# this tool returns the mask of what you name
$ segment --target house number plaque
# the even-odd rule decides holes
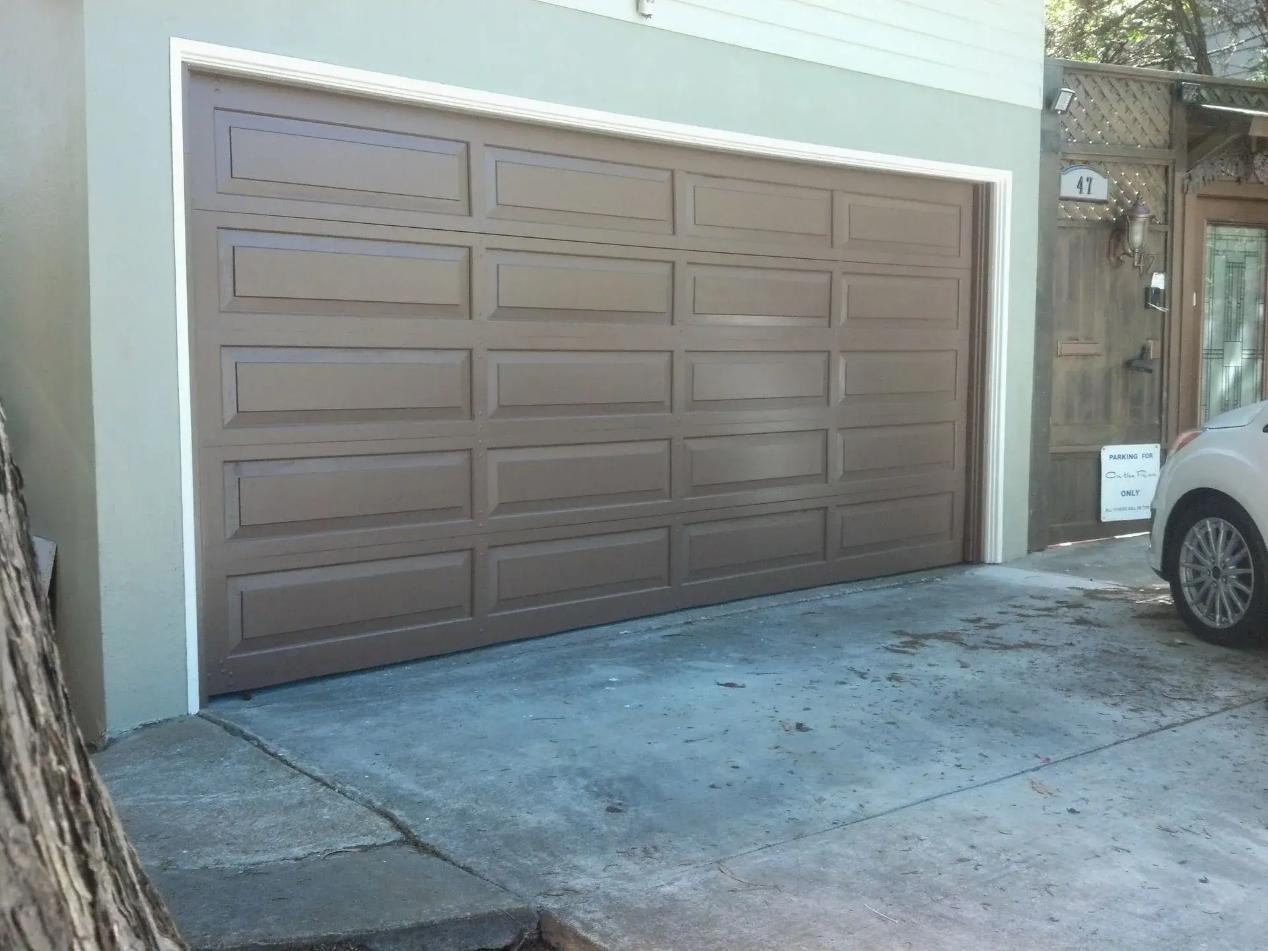
[[[1109,180],[1090,165],[1066,165],[1061,171],[1061,201],[1066,202],[1109,202]]]
[[[1080,164],[1063,167],[1060,174],[1059,196],[1061,200],[1069,200],[1086,202],[1107,203],[1109,199],[1108,180],[1104,174],[1087,165]]]

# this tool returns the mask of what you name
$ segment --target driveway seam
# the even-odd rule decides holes
[[[289,755],[257,735],[232,722],[204,710],[195,715],[223,729],[227,733],[252,745],[282,764],[339,796],[371,812],[389,824],[397,833],[402,841],[419,852],[438,859],[524,902],[527,907],[534,907],[534,902],[528,897],[482,874],[420,838],[407,823],[387,807],[356,788],[326,777],[315,770],[299,763]],[[353,851],[341,849],[333,851]]]
[[[410,845],[399,838],[395,838],[388,841],[313,850],[300,854],[253,860],[242,862],[213,862],[194,865],[157,863],[154,868],[161,872],[168,873],[216,871],[242,872],[247,873],[271,867],[344,854],[357,854],[392,848],[397,848]]]
[[[662,887],[680,878],[684,875],[792,843],[836,832],[867,822],[888,817],[906,810],[965,793],[978,790],[1108,750],[1232,712],[1265,703],[1268,696],[1257,697],[1212,711],[1158,726],[1149,730],[1094,747],[1072,753],[1004,775],[903,803],[875,813],[831,825],[821,829],[802,833],[706,861],[681,867],[652,886],[656,888]]]

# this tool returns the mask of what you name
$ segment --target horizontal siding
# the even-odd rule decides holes
[[[1041,106],[1044,45],[1043,0],[881,0],[655,0],[650,20],[637,15],[635,0],[542,0],[548,3],[721,42],[996,101],[1035,107]]]

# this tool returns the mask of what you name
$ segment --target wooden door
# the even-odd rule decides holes
[[[1110,229],[1102,222],[1062,221],[1058,229],[1052,260],[1054,340],[1048,491],[1049,544],[1141,531],[1148,525],[1141,521],[1103,523],[1100,518],[1100,450],[1105,445],[1161,442],[1163,379],[1161,353],[1165,315],[1145,304],[1145,289],[1154,270],[1166,271],[1170,236],[1165,226],[1152,228],[1144,268],[1138,270],[1130,261],[1110,258]]]
[[[1268,286],[1268,200],[1203,196],[1190,199],[1186,222],[1183,300],[1181,304],[1181,343],[1178,417],[1180,429],[1199,427],[1214,415],[1264,398],[1267,394],[1265,348],[1268,332],[1265,309]]]

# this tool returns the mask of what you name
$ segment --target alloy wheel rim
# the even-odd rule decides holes
[[[1254,593],[1255,582],[1253,560],[1249,545],[1237,527],[1223,518],[1209,517],[1197,522],[1190,528],[1183,541],[1179,561],[1181,587],[1188,606],[1203,623],[1216,629],[1228,629],[1243,619],[1249,609]]]

